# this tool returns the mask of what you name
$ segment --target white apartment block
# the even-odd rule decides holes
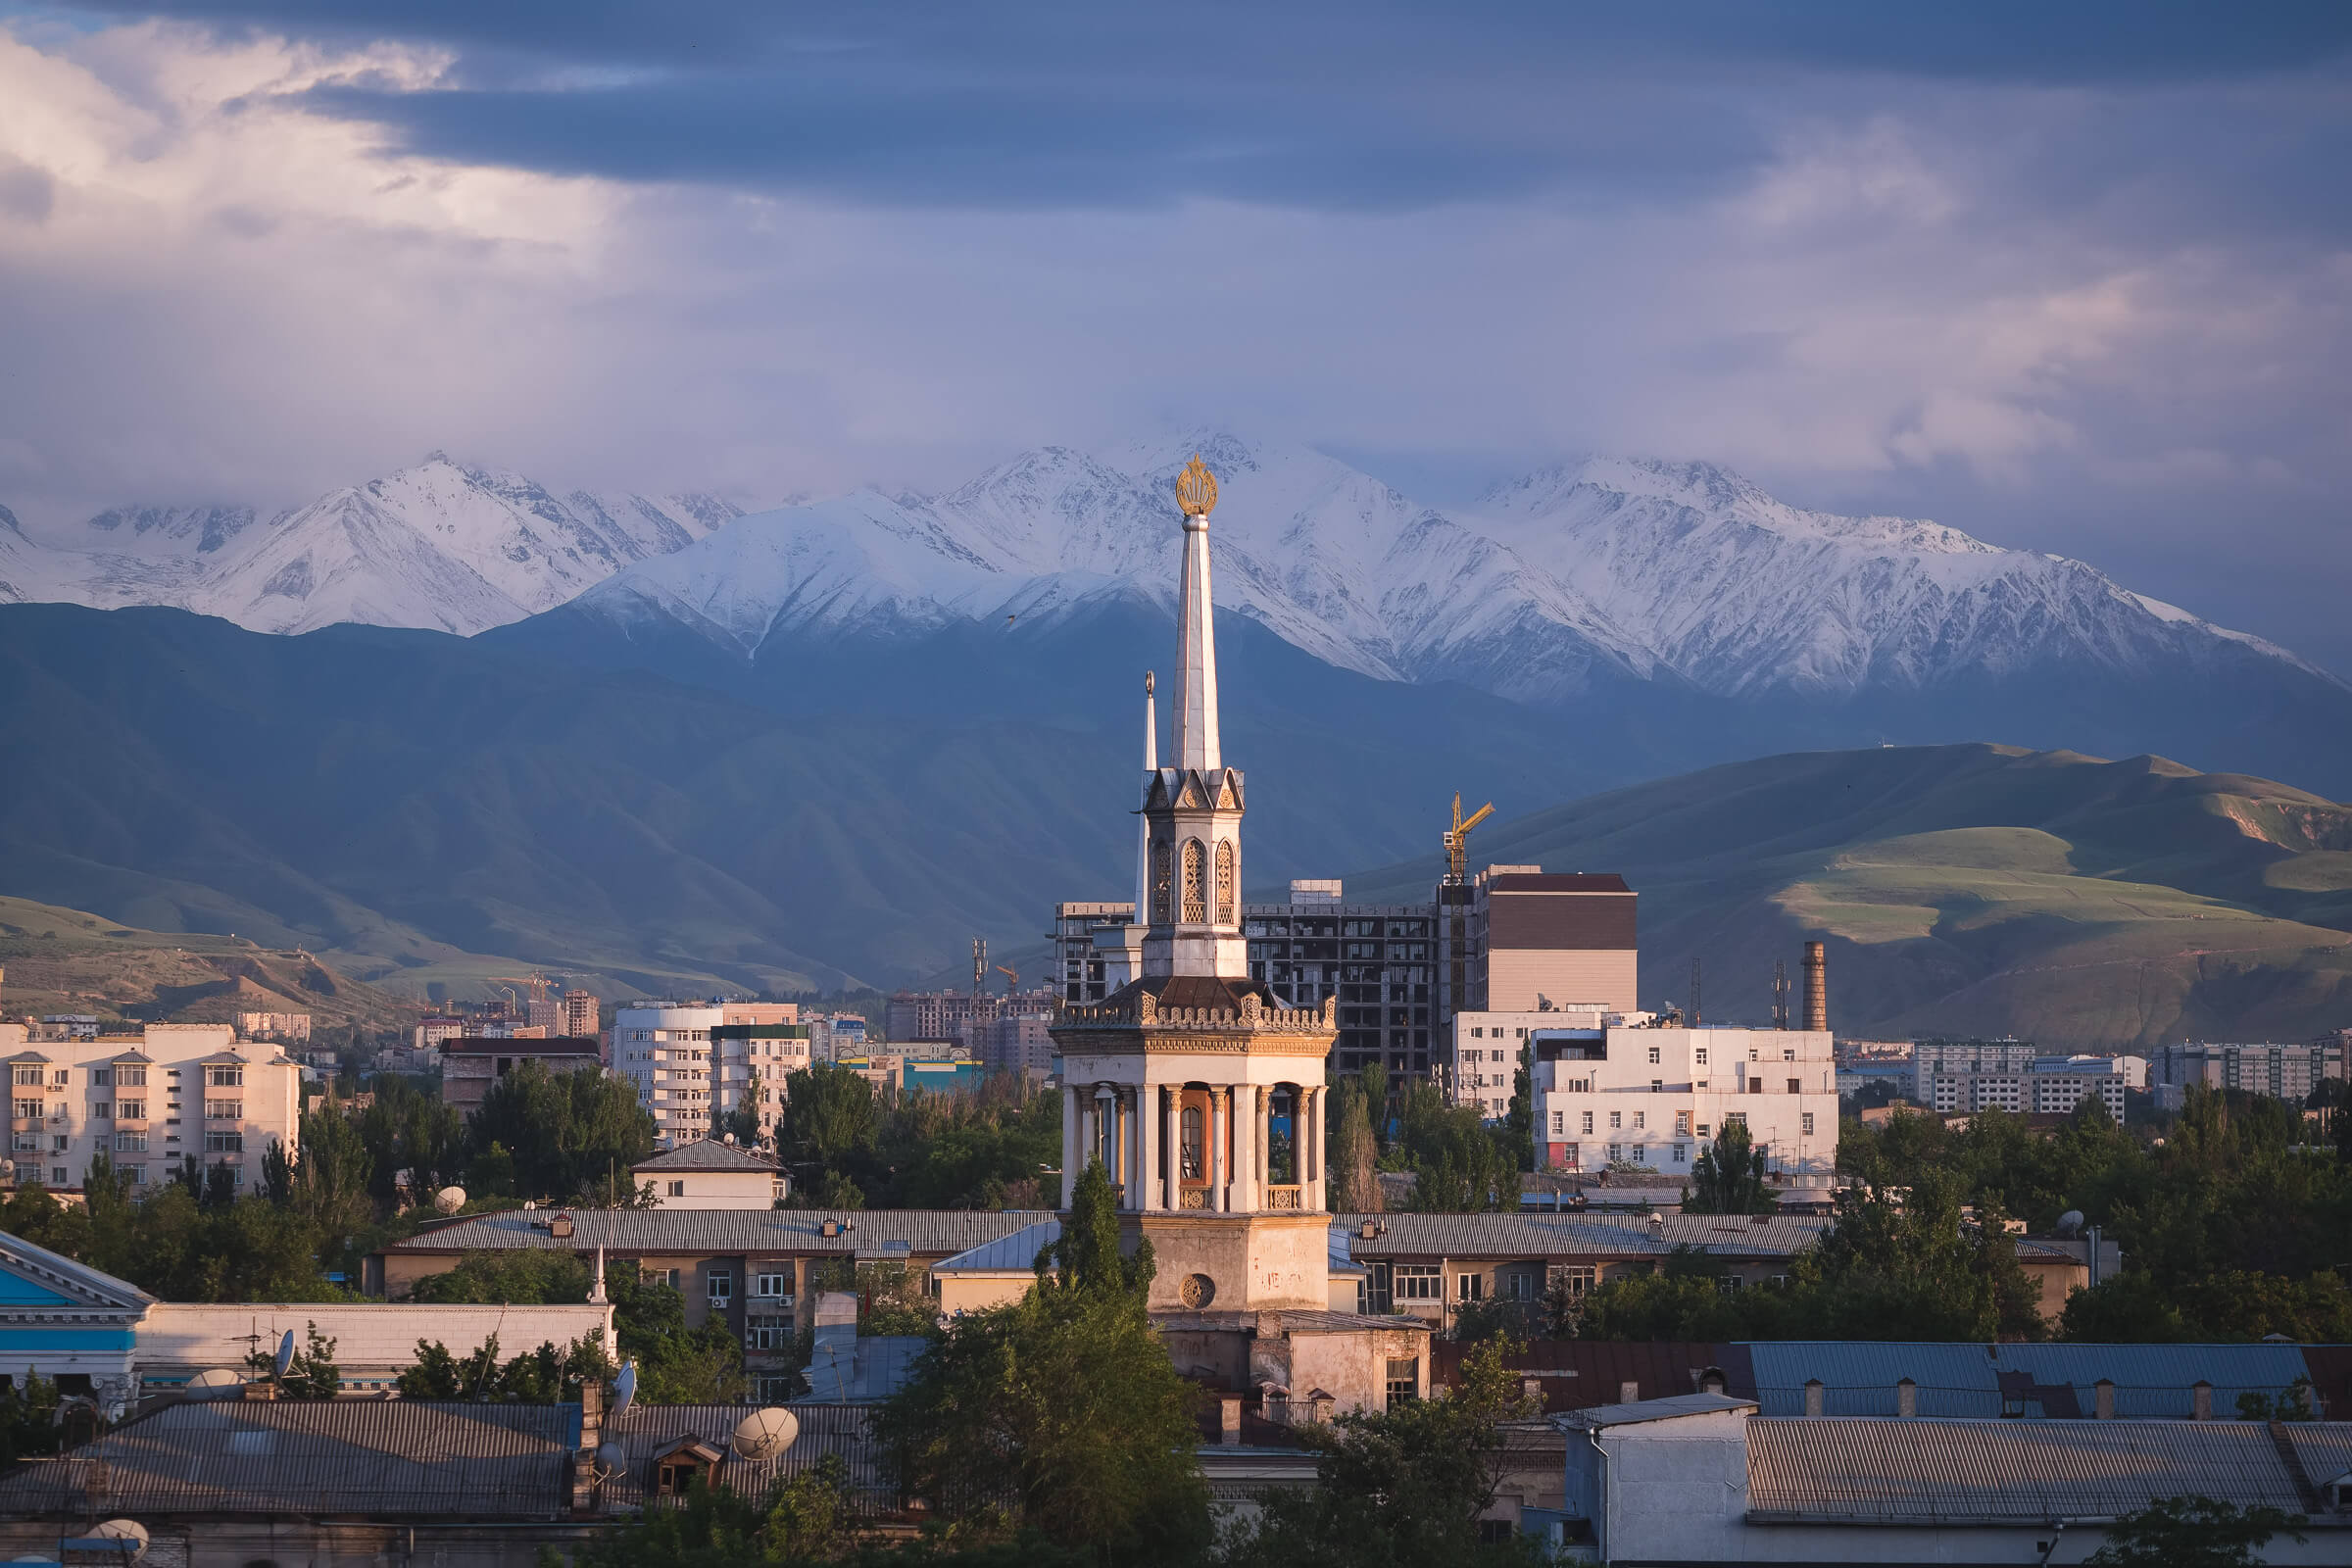
[[[715,1112],[749,1106],[757,1111],[762,1135],[771,1129],[784,1101],[784,1077],[810,1064],[808,1026],[800,1023],[796,1004],[717,1002],[707,1004],[643,1004],[616,1008],[611,1068],[628,1080],[655,1120],[659,1148],[677,1149],[709,1135]]]
[[[2141,1057],[2081,1055],[2029,1058],[2024,1070],[1919,1070],[1915,1099],[1941,1114],[1969,1113],[1995,1108],[2019,1114],[2072,1114],[2085,1098],[2098,1097],[2110,1117],[2120,1123],[2124,1119],[2126,1089],[2145,1086],[2147,1064]]]
[[[1784,1190],[1828,1190],[1833,1184],[1839,1122],[1831,1036],[1829,1032],[1653,1027],[1627,1013],[1627,1022],[1568,1027],[1557,1011],[1542,1014],[1463,1014],[1458,1026],[1488,1031],[1465,1039],[1466,1047],[1492,1041],[1500,1027],[1504,1050],[1515,1055],[1522,1027],[1532,1052],[1536,1152],[1542,1169],[1590,1172],[1623,1164],[1686,1178],[1723,1126],[1743,1123],[1752,1144],[1765,1152],[1769,1179]]]
[[[2157,1048],[2148,1057],[2148,1082],[2156,1091],[2159,1103],[2169,1109],[2180,1108],[2188,1088],[2232,1089],[2293,1101],[2304,1101],[2323,1079],[2346,1079],[2348,1043],[2339,1035],[2307,1044],[2257,1044],[2208,1043],[2170,1045]]]
[[[10,1158],[16,1180],[70,1191],[80,1189],[92,1160],[102,1152],[136,1189],[158,1188],[191,1154],[207,1169],[225,1164],[240,1191],[258,1187],[264,1155],[272,1142],[298,1148],[301,1067],[276,1045],[238,1041],[230,1024],[158,1024],[134,1033],[32,1041],[24,1025],[0,1024],[0,1054],[6,1054],[11,1080]]]

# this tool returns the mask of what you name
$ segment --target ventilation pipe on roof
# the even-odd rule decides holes
[[[1227,1394],[1220,1396],[1220,1446],[1239,1446],[1241,1442],[1243,1400],[1239,1395]]]
[[[2213,1419],[2213,1387],[2208,1381],[2201,1379],[2192,1384],[2192,1419],[2198,1421],[2209,1421]]]
[[[1821,1417],[1825,1413],[1824,1383],[1819,1378],[1808,1378],[1803,1386],[1804,1397],[1804,1414],[1808,1417]]]
[[[1915,1381],[1907,1377],[1897,1381],[1895,1388],[1898,1417],[1909,1418],[1917,1416],[1917,1385]]]
[[[2103,1378],[2094,1383],[2094,1404],[2095,1418],[2099,1420],[2115,1420],[2115,1385],[2112,1380]]]

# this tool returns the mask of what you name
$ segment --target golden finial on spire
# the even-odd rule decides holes
[[[1188,517],[1206,518],[1217,503],[1219,487],[1197,452],[1175,480],[1175,490],[1181,511]]]

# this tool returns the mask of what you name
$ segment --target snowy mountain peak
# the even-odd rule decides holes
[[[156,506],[131,506],[109,509],[89,518],[86,527],[108,537],[94,548],[144,554],[218,554],[256,521],[256,509],[246,506],[170,507]]]

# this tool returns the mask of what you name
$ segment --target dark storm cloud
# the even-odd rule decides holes
[[[1910,84],[2177,86],[2303,72],[2352,49],[2352,6],[2274,5],[2230,12],[2189,6],[1762,6],[1731,0],[1668,7],[1305,5],[787,7],[766,5],[306,4],[288,0],[204,0],[121,11],[348,41],[391,36],[454,51],[451,78],[427,92],[364,81],[314,88],[309,101],[322,111],[391,126],[405,150],[451,161],[630,179],[751,185],[891,205],[1132,207],[1205,196],[1317,209],[1396,210],[1558,189],[1569,195],[1669,200],[1718,190],[1753,172],[1774,121],[1808,105],[1837,114],[1904,102]],[[2115,172],[2063,155],[2047,164],[2054,188]],[[2322,150],[2265,148],[2258,160],[2316,170]]]

